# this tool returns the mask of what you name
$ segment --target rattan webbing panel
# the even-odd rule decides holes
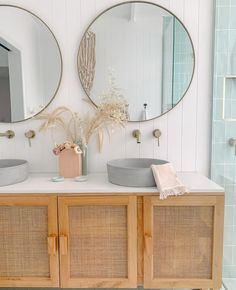
[[[213,215],[214,211],[213,207],[209,206],[155,206],[154,209],[153,232],[153,249],[154,253],[153,262],[153,271],[154,278],[211,278],[212,274],[211,270],[212,266],[212,254],[213,232]]]
[[[127,206],[119,205],[103,205],[95,206],[85,205],[83,206],[73,206],[69,207],[69,235],[70,257],[70,274],[72,278],[128,278],[128,252],[127,219]]]
[[[48,223],[47,218],[47,206],[0,206],[0,277],[49,277],[49,260],[47,250],[47,239],[48,231],[47,227]]]

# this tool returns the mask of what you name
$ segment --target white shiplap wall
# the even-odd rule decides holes
[[[194,78],[191,87],[182,102],[170,112],[155,120],[142,123],[129,123],[125,130],[117,130],[113,135],[111,140],[106,139],[102,154],[98,152],[96,139],[92,140],[90,147],[90,172],[105,171],[105,165],[106,161],[113,158],[128,157],[155,157],[170,160],[178,170],[187,171],[199,171],[208,175],[209,162],[211,114],[211,77],[213,6],[213,0],[154,0],[152,1],[169,9],[181,19],[189,31],[193,40],[196,54],[196,66]],[[49,111],[60,105],[64,105],[79,111],[88,110],[88,106],[82,99],[85,95],[78,80],[76,58],[80,40],[85,29],[92,19],[103,10],[121,1],[115,0],[5,0],[0,4],[14,4],[25,8],[35,13],[47,23],[54,33],[59,42],[63,56],[64,68],[62,82],[58,94],[49,108]],[[39,125],[38,121],[27,121],[17,124],[0,124],[0,132],[9,129],[15,130],[17,136],[12,140],[0,138],[0,158],[24,158],[30,161],[32,172],[45,172],[56,171],[57,165],[56,157],[51,152],[53,142],[50,133],[38,133],[30,149],[23,133],[29,129],[37,129]],[[142,131],[142,142],[139,146],[131,136],[132,130],[138,128]],[[159,148],[157,142],[152,136],[152,131],[158,127],[162,132]]]

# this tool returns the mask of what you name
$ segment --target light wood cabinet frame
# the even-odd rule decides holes
[[[174,197],[164,200],[160,200],[158,196],[144,197],[144,288],[185,288],[212,289],[216,290],[221,288],[222,280],[223,235],[224,219],[224,196],[207,196],[207,192],[205,196],[187,196]],[[172,207],[181,206],[210,206],[214,207],[213,236],[212,271],[212,279],[186,279],[174,278],[172,279],[168,278],[164,279],[158,278],[154,278],[153,271],[154,270],[153,265],[153,221],[154,207],[157,206],[174,206]]]
[[[119,196],[88,197],[76,197],[59,197],[59,232],[60,254],[60,269],[61,287],[70,288],[137,288],[137,198],[134,196],[124,196],[118,197]],[[74,206],[77,205],[116,205],[123,205],[127,206],[127,215],[128,259],[128,278],[78,278],[70,277],[70,259],[69,252],[70,254],[69,217],[68,210],[69,206]]]
[[[76,194],[71,196],[65,195],[59,196],[55,194],[33,194],[11,195],[1,195],[0,200],[0,206],[8,206],[12,207],[17,206],[47,206],[48,224],[47,223],[48,237],[47,241],[50,266],[50,277],[0,277],[0,287],[49,287],[78,288],[135,288],[139,285],[145,288],[188,288],[211,289],[217,290],[221,288],[222,278],[223,234],[224,212],[224,194],[212,193],[197,193],[160,200],[158,195],[147,195],[143,194],[135,195],[135,193],[118,196],[113,194],[109,196],[107,195],[99,196],[95,194],[90,196]],[[182,206],[204,206],[213,208],[213,223],[211,223],[213,228],[212,241],[213,246],[212,253],[212,275],[211,279],[183,279],[173,277],[173,279],[167,278],[154,278],[153,271],[153,258],[158,259],[153,254],[153,230],[154,206],[171,206],[175,207]],[[69,206],[88,206],[90,205],[101,206],[107,205],[112,206],[127,205],[127,242],[128,246],[127,269],[127,277],[123,278],[79,278],[70,277],[70,265]]]
[[[47,226],[48,230],[48,249],[49,261],[50,277],[37,277],[39,276],[31,277],[0,277],[0,286],[3,287],[59,287],[59,265],[58,252],[57,237],[58,233],[57,210],[57,196],[45,196],[42,198],[29,196],[25,197],[21,196],[2,197],[1,195],[0,200],[0,211],[2,206],[12,207],[17,206],[21,206],[25,207],[30,206],[30,207],[45,206],[47,207],[48,222]],[[37,272],[37,261],[35,261],[35,272]]]

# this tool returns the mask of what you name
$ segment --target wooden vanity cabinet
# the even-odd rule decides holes
[[[221,289],[222,269],[224,194],[214,194],[200,193],[186,195],[160,200],[159,196],[140,194],[139,196],[124,194],[119,196],[115,195],[96,196],[76,195],[71,196],[39,195],[0,196],[0,287],[52,287],[75,288],[135,288],[139,285],[145,288],[173,288],[212,289],[217,290]]]
[[[126,196],[108,196],[98,197],[94,196],[92,197],[59,197],[59,219],[60,269],[61,287],[90,288],[137,288],[137,206],[136,197]]]
[[[224,196],[208,196],[206,194],[201,196],[187,195],[160,200],[158,196],[144,197],[144,288],[173,288],[212,289],[217,290],[221,289],[222,279],[222,260],[223,238],[224,202]]]
[[[59,269],[57,247],[57,235],[58,231],[57,214],[57,197],[35,197],[29,196],[25,197],[21,196],[1,196],[0,199],[0,287],[59,287]]]

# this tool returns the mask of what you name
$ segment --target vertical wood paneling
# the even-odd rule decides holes
[[[137,144],[136,139],[133,138],[132,134],[133,130],[139,129],[140,131],[140,124],[142,123],[135,122],[131,122],[127,127],[125,131],[125,141],[124,139],[125,145],[125,155],[127,158],[131,158],[140,157],[140,145],[142,144]],[[143,142],[145,141],[141,135],[142,141]],[[142,132],[141,133],[142,135]]]
[[[183,115],[183,102],[181,101],[171,112],[167,114],[168,122],[167,132],[168,136],[168,141],[167,145],[168,147],[168,153],[167,157],[168,161],[172,162],[176,169],[176,170],[181,171],[182,169],[182,137]],[[180,0],[178,4],[175,0],[170,0],[170,4],[169,9],[182,21],[183,21],[184,13],[184,1]]]
[[[158,147],[157,141],[155,138],[154,143],[154,158],[165,159],[163,160],[168,160],[168,118],[167,113],[160,118],[154,120],[153,123],[153,129],[160,129],[162,134],[159,141],[159,145],[161,145]]]
[[[148,121],[146,122],[141,122],[140,125],[140,129],[142,136],[141,135],[140,153],[140,157],[143,158],[154,158],[154,146],[155,148],[156,142],[154,141],[156,141],[152,134],[154,121]],[[145,143],[144,141],[145,139]],[[155,142],[155,145],[154,144]]]
[[[192,83],[183,101],[183,112],[182,135],[182,156],[184,153],[184,158],[182,157],[182,171],[188,171],[195,167],[195,159],[191,157],[195,156],[196,148],[196,119],[197,115],[198,83],[198,75],[199,74],[195,73],[193,78]],[[196,61],[195,66],[195,70],[197,73],[198,63],[198,26],[195,24],[198,23],[199,15],[199,2],[194,0],[185,1],[184,11],[184,15],[183,19],[186,26],[191,36],[193,42],[196,55],[195,54]]]
[[[185,24],[193,39],[197,61],[193,83],[184,100],[177,105],[172,111],[157,119],[143,123],[128,123],[126,130],[116,130],[109,141],[106,137],[102,153],[98,153],[97,139],[93,138],[90,147],[90,171],[95,172],[105,171],[105,165],[106,161],[113,158],[128,157],[156,157],[169,160],[173,163],[177,170],[199,171],[207,175],[209,164],[210,124],[211,94],[211,52],[213,1],[195,0],[155,0],[154,2],[169,9],[179,17]],[[81,113],[91,109],[82,99],[86,97],[80,84],[77,74],[77,53],[80,40],[85,29],[94,17],[108,7],[120,2],[119,0],[50,0],[46,1],[40,0],[6,0],[0,2],[6,4],[14,4],[26,8],[40,16],[52,29],[60,45],[63,57],[64,67],[62,82],[58,93],[55,99],[48,109],[49,111],[60,105],[65,105]],[[12,140],[0,138],[0,158],[24,158],[30,161],[32,172],[44,172],[57,171],[57,159],[51,152],[53,141],[50,132],[44,133],[38,133],[31,149],[23,133],[29,129],[36,129],[40,126],[38,121],[33,120],[15,124],[0,124],[0,132],[10,129],[16,130],[16,137]],[[157,147],[156,141],[152,136],[152,131],[155,127],[161,129],[162,133],[160,141],[160,147]],[[142,143],[138,145],[132,135],[133,129],[140,129],[142,134]],[[58,133],[55,141],[63,141],[63,134]]]
[[[200,0],[199,7],[199,35],[198,58],[199,58],[198,69],[196,73],[198,76],[198,108],[196,128],[196,155],[195,159],[196,165],[196,169],[207,174],[209,173],[210,163],[210,155],[211,133],[211,119],[212,97],[212,74],[213,66],[212,68],[213,60],[211,56],[213,51],[213,14],[214,8],[213,1],[208,1]],[[206,39],[208,40],[206,43]]]
[[[168,125],[167,130],[168,138],[167,149],[168,147],[167,160],[171,162],[172,162],[178,172],[182,170],[182,149],[181,151],[182,145],[182,116],[183,118],[182,110],[182,106],[183,108],[182,102],[180,102],[177,107],[176,107],[172,110],[171,114],[168,114]]]

